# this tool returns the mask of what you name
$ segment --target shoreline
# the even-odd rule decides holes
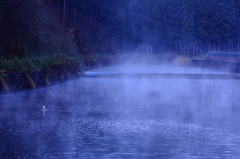
[[[57,84],[65,82],[65,81],[75,79],[82,76],[84,71],[82,69],[78,64],[67,64],[69,65],[65,65],[55,66],[51,68],[40,70],[35,71],[15,72],[4,73],[0,74],[0,94],[5,94],[19,92],[28,90],[32,90],[43,87],[48,87]]]
[[[28,90],[32,90],[44,87],[49,87],[58,84],[84,76],[84,72],[91,69],[103,67],[113,65],[113,63],[124,64],[123,60],[124,61],[129,61],[134,64],[141,62],[145,63],[147,61],[155,64],[166,63],[170,64],[174,66],[184,67],[193,66],[202,68],[206,68],[213,69],[217,67],[221,70],[225,67],[232,71],[229,72],[239,72],[240,66],[233,66],[232,67],[233,63],[229,63],[216,61],[200,60],[196,60],[186,56],[162,55],[155,55],[153,59],[151,55],[147,56],[146,61],[141,61],[142,58],[138,55],[132,56],[128,56],[124,55],[116,56],[99,56],[94,57],[88,56],[82,56],[82,63],[70,63],[57,65],[49,67],[44,69],[14,72],[0,72],[0,95],[5,94],[19,92]]]

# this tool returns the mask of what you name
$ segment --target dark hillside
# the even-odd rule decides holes
[[[41,0],[4,0],[3,23],[3,27],[4,57],[12,58],[17,55],[18,58],[32,57],[50,55],[54,55],[58,53],[61,53],[70,55],[74,55],[78,54],[78,50],[75,44],[72,40],[71,34],[64,28],[59,19],[57,15],[46,7]]]
[[[29,56],[51,54],[56,53],[77,54],[77,50],[83,54],[87,55],[100,54],[113,54],[121,52],[155,53],[160,54],[171,53],[192,56],[209,52],[240,52],[240,13],[240,5],[239,0],[194,0],[190,1],[184,0],[110,0],[103,0],[99,1],[93,0],[23,0],[19,1],[15,0],[3,0],[5,4],[4,9],[4,38],[5,54],[11,55],[18,54],[18,58]],[[74,46],[77,45],[78,49]]]
[[[74,0],[43,0],[45,5],[52,9],[60,18],[63,24],[67,27],[75,30],[75,40],[82,53],[89,54],[89,52],[100,54],[123,52],[155,53],[159,54],[170,53],[187,55],[192,56],[209,52],[240,52],[240,5],[239,0],[162,0]]]

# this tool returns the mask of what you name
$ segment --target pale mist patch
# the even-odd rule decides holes
[[[186,66],[177,66],[169,64],[121,64],[123,65],[118,65],[107,67],[100,68],[91,70],[88,71],[91,72],[107,72],[126,73],[174,73],[179,74],[183,73],[196,74],[227,74],[227,72],[220,71],[216,71],[194,67]]]

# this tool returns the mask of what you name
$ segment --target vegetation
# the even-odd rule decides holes
[[[94,61],[97,59],[106,63],[112,60],[110,55],[125,51],[133,52],[163,54],[167,53],[182,54],[191,56],[208,52],[213,50],[217,51],[232,52],[240,52],[240,10],[240,4],[239,0],[146,0],[100,0],[102,1],[91,0],[1,0],[0,7],[1,18],[0,31],[3,35],[0,39],[0,73],[11,71],[36,70],[75,61],[84,61],[87,66],[94,65]],[[63,53],[62,55],[56,54],[59,52]],[[67,57],[71,57],[70,61]]]
[[[92,52],[103,53],[114,53],[125,50],[135,50],[139,52],[156,53],[175,52],[173,53],[192,55],[204,53],[212,50],[228,52],[231,51],[240,51],[240,18],[240,4],[239,0],[154,0],[103,0],[99,1],[93,0],[44,0],[45,4],[49,6],[54,11],[59,14],[63,22],[68,28],[72,28],[76,30],[75,39],[82,52],[88,53],[90,50],[87,45],[93,48]]]
[[[71,36],[70,32],[62,25],[60,20],[56,14],[55,14],[40,1],[42,0],[23,0],[19,1],[15,0],[3,0],[3,22],[2,26],[3,30],[3,56],[10,59],[16,56],[20,59],[28,58],[32,58],[48,56],[53,56],[59,52],[71,56],[77,55],[79,51]]]
[[[77,64],[80,62],[81,62],[79,57],[79,59],[75,58],[70,58],[61,54],[57,54],[57,55],[50,57],[44,56],[46,57],[32,58],[20,59],[16,57],[15,57],[12,59],[8,59],[0,58],[0,65],[1,71],[0,69],[0,74],[3,74],[7,72],[16,72],[29,71],[33,71],[45,69],[49,69],[56,66],[62,66],[70,64]]]

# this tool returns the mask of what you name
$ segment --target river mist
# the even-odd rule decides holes
[[[239,134],[240,108],[238,101],[240,97],[240,81],[235,79],[227,79],[207,78],[201,79],[184,77],[180,78],[172,77],[165,78],[141,76],[141,78],[135,77],[84,77],[51,87],[0,96],[0,118],[1,130],[0,134],[2,141],[0,147],[0,158],[117,158],[240,158],[240,138]],[[165,65],[149,65],[143,64],[135,65],[126,64],[118,66],[106,67],[88,71],[88,73],[143,73],[208,74],[219,74],[219,72],[205,70],[198,68],[180,67]],[[44,105],[47,110],[42,110]],[[220,74],[227,74],[226,72]]]

